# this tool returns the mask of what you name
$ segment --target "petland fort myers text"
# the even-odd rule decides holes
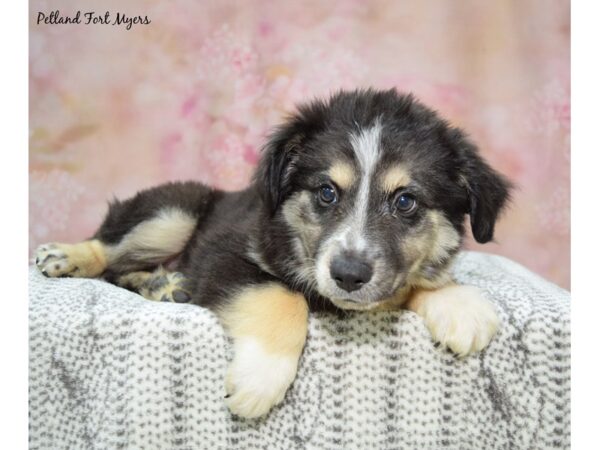
[[[94,12],[86,12],[78,11],[70,15],[61,14],[58,9],[49,13],[41,12],[37,12],[37,25],[45,24],[46,25],[65,25],[72,24],[95,25],[103,25],[122,26],[129,30],[135,25],[147,25],[152,22],[146,15],[142,16],[138,15],[127,15],[120,12],[114,13],[107,11],[102,14]]]

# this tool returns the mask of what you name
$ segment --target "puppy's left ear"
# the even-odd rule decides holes
[[[489,166],[480,156],[477,148],[465,135],[461,130],[455,128],[450,130],[450,139],[457,153],[459,161],[460,182],[467,191],[467,209],[466,213],[470,215],[470,220],[473,236],[478,243],[486,243],[493,239],[495,222],[510,198],[510,191],[514,186],[503,176]]]

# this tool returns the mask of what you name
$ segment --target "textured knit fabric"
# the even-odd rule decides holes
[[[197,306],[149,302],[138,295],[94,279],[46,279],[33,267],[30,274],[30,449],[221,449],[400,449],[514,449],[568,448],[570,423],[570,294],[502,257],[473,253],[461,253],[453,268],[458,282],[481,287],[499,310],[503,328],[484,352],[459,360],[443,349],[435,348],[423,321],[413,312],[350,313],[344,318],[324,313],[311,315],[307,342],[296,379],[283,402],[265,418],[248,421],[231,416],[224,404],[223,379],[232,348],[214,314]]]

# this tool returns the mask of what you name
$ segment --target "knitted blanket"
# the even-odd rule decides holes
[[[530,449],[569,448],[570,436],[570,294],[503,257],[470,252],[460,254],[453,268],[457,282],[481,287],[497,306],[503,324],[500,332],[484,352],[459,360],[445,350],[435,347],[421,319],[412,312],[349,313],[343,318],[321,312],[310,317],[308,338],[297,376],[283,403],[264,418],[248,421],[231,415],[225,406],[223,379],[232,348],[214,314],[197,306],[150,302],[133,293],[98,280],[45,278],[33,267],[30,273],[30,449],[254,449],[439,449]]]

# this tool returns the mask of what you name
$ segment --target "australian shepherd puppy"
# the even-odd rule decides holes
[[[468,138],[414,98],[394,91],[363,90],[337,93],[325,101],[317,100],[302,106],[269,137],[251,186],[240,192],[223,192],[195,182],[171,183],[139,192],[135,197],[110,204],[106,219],[92,238],[78,244],[45,244],[37,249],[36,264],[47,277],[100,277],[152,300],[195,304],[213,309],[234,341],[235,356],[226,376],[226,403],[232,412],[243,417],[260,417],[281,401],[293,381],[306,338],[308,311],[325,308],[362,311],[407,308],[422,316],[434,340],[461,356],[481,350],[490,342],[500,323],[493,306],[475,287],[454,285],[448,269],[463,240],[465,215],[469,215],[472,234],[480,244],[492,240],[495,222],[508,197],[510,184],[484,162]]]

